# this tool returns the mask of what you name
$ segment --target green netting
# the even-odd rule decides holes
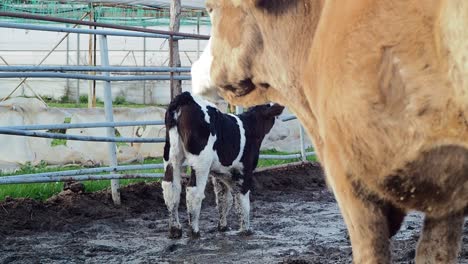
[[[4,0],[0,2],[0,11],[9,12],[24,13],[74,19],[79,19],[87,12],[94,12],[95,21],[122,25],[139,26],[169,26],[169,10],[165,9],[147,8],[149,7],[134,5],[136,6],[121,5],[89,4],[70,1],[65,2],[55,1],[33,0]],[[186,10],[182,12],[181,25],[210,25],[209,18],[205,16],[201,10]],[[23,23],[34,23],[49,24],[53,22],[4,17],[0,17],[0,21],[5,21]]]

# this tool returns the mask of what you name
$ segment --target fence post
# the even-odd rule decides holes
[[[76,57],[77,66],[81,65],[80,64],[80,34],[77,34],[77,38]],[[76,81],[76,103],[77,105],[80,104],[80,81],[78,78]]]
[[[305,141],[304,130],[303,126],[299,123],[300,129],[300,134],[301,150],[301,157],[302,161],[306,161],[307,158],[305,148]]]
[[[104,81],[104,103],[106,122],[114,122],[113,114],[112,101],[112,97],[111,86],[110,81]],[[100,42],[101,64],[103,66],[109,66],[108,48],[106,35],[100,35]],[[112,179],[111,184],[112,198],[115,205],[121,205],[119,179]],[[108,148],[109,154],[110,166],[113,167],[117,166],[117,156],[116,151],[117,151],[115,142],[108,142]],[[106,130],[106,135],[109,137],[115,137],[115,127],[107,127]],[[110,76],[110,72],[103,72],[102,74],[105,76]]]

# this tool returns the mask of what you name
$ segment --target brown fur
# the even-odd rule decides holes
[[[417,263],[456,263],[456,251],[447,248],[459,248],[460,230],[455,228],[453,233],[446,232],[452,224],[463,221],[462,213],[468,205],[468,83],[468,1],[462,0],[397,0],[393,1],[377,0],[330,1],[310,0],[285,1],[233,0],[208,0],[207,4],[212,7],[213,29],[212,48],[213,60],[211,75],[213,82],[227,100],[238,105],[250,105],[272,100],[287,106],[296,114],[306,128],[313,141],[327,176],[327,180],[337,199],[349,231],[355,263],[390,263],[387,238],[393,231],[407,210],[419,210],[425,213],[428,220],[418,250]],[[434,234],[442,234],[438,253],[430,252],[436,242]],[[250,79],[253,86],[243,87],[239,82]],[[221,89],[228,86],[234,89]]]

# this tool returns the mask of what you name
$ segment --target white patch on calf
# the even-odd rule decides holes
[[[238,155],[234,161],[233,160],[233,165],[236,164],[240,163],[240,161],[243,155],[246,142],[245,130],[242,122],[237,115],[229,114],[232,116],[236,119],[240,134],[240,147]]]
[[[180,202],[181,184],[181,173],[180,169],[183,161],[183,150],[181,146],[180,141],[179,134],[176,127],[174,127],[169,130],[169,135],[170,145],[168,161],[164,160],[164,167],[166,172],[169,165],[171,165],[173,169],[172,172],[172,182],[167,181],[163,180],[161,184],[163,191],[163,196],[167,207],[170,214],[170,227],[174,226],[180,229],[180,225],[178,217],[178,207]]]
[[[246,194],[238,193],[236,195],[236,201],[235,203],[238,214],[240,217],[240,231],[249,231],[250,229],[250,199],[249,194],[250,196],[250,192],[249,190]]]
[[[202,201],[205,197],[204,193],[209,174],[214,157],[213,145],[216,140],[216,136],[210,135],[207,144],[203,150],[201,151],[199,155],[195,155],[188,152],[185,152],[188,165],[195,171],[196,179],[196,186],[192,187],[187,187],[186,193],[186,197],[187,209],[190,214],[190,222],[193,232],[199,232],[199,218],[201,207]],[[207,116],[207,113],[204,115]]]

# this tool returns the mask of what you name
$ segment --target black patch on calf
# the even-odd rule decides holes
[[[170,147],[169,130],[175,126],[177,126],[178,131],[186,150],[193,154],[197,155],[205,148],[209,135],[209,127],[207,123],[204,119],[204,114],[201,108],[194,100],[190,93],[185,92],[176,96],[171,102],[165,114],[166,138],[166,143],[164,149],[164,158],[167,162],[169,158]],[[176,120],[176,114],[180,114]],[[179,132],[183,130],[183,133]]]
[[[213,146],[213,150],[217,153],[220,163],[224,166],[230,166],[239,154],[240,150],[240,129],[238,124],[236,118],[230,115],[224,114],[212,107],[208,107],[208,113],[210,117],[210,129],[216,136],[216,140]]]
[[[298,5],[299,0],[257,0],[255,6],[256,4],[256,7],[270,14],[276,15],[277,16],[285,14],[287,12]]]
[[[165,161],[168,161],[169,159],[170,147],[170,143],[169,130],[166,126],[166,135],[164,148],[164,152],[163,157]]]
[[[168,164],[166,168],[165,173],[163,180],[163,181],[172,182],[173,180],[173,168],[172,164]]]
[[[200,106],[194,100],[190,93],[184,92],[173,99],[166,113],[166,130],[168,131],[175,123],[185,148],[187,151],[195,155],[199,155],[200,153],[205,147],[207,143],[210,131],[209,125],[205,120],[205,115]],[[180,113],[176,121],[175,117],[176,113]],[[167,133],[166,137],[168,137]]]
[[[196,172],[194,168],[192,166],[191,168],[191,173],[189,181],[187,186],[191,187],[195,187],[196,185]]]

